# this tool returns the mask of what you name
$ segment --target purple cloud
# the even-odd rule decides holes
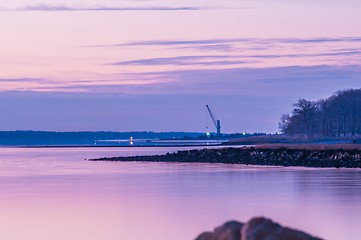
[[[33,90],[42,91],[116,93],[141,95],[146,94],[202,94],[213,95],[213,94],[261,96],[275,96],[279,95],[285,98],[291,97],[296,98],[300,97],[317,98],[317,96],[331,94],[339,89],[360,87],[361,66],[357,65],[349,66],[331,66],[323,65],[319,66],[296,66],[264,68],[241,68],[221,69],[181,70],[137,73],[119,74],[119,79],[136,79],[143,82],[140,84],[120,81],[92,80],[59,82],[55,83],[50,80],[42,79]]]
[[[43,92],[1,92],[0,97],[0,107],[3,129],[11,130],[18,129],[51,130],[63,131],[76,130],[112,130],[119,131],[142,130],[165,131],[177,130],[192,131],[202,131],[204,126],[204,105],[209,104],[213,106],[221,118],[225,131],[263,131],[268,132],[277,131],[277,122],[282,113],[288,111],[297,98],[318,99],[330,95],[339,89],[360,87],[361,66],[299,66],[268,68],[246,68],[170,71],[162,71],[154,73],[128,74],[121,77],[131,79],[164,80],[148,84],[140,85],[92,80],[74,82],[70,81],[55,84],[51,80],[39,79],[40,89],[35,89]],[[35,77],[22,79],[4,79],[0,81],[17,81],[21,82],[38,81]]]
[[[112,65],[151,65],[149,66],[156,65],[180,65],[184,66],[201,65],[226,65],[241,64],[248,63],[245,61],[237,61],[223,60],[226,59],[233,58],[230,56],[204,55],[206,56],[179,56],[175,57],[155,58],[142,59],[112,63]]]
[[[207,10],[210,8],[200,7],[192,7],[188,6],[182,7],[172,7],[160,6],[138,7],[116,7],[98,6],[90,7],[78,6],[56,5],[42,4],[38,4],[36,5],[31,5],[20,7],[15,10],[20,11],[192,11]]]
[[[262,60],[284,58],[296,58],[319,57],[324,57],[347,56],[361,56],[361,50],[354,50],[352,51],[332,51],[320,53],[292,54],[264,54],[242,55],[205,55],[183,56],[156,58],[134,59],[136,60],[123,61],[112,63],[110,65],[118,65],[153,66],[161,66],[172,65],[177,66],[212,65],[219,65],[219,66],[243,64],[256,62],[256,60],[249,60],[252,59],[257,59]]]
[[[159,93],[163,92],[174,93],[190,93],[217,94],[217,92],[225,94],[245,95],[272,96],[283,95],[285,98],[290,97],[296,98],[301,97],[307,97],[314,98],[320,95],[326,95],[343,88],[355,88],[360,87],[361,66],[357,65],[351,66],[333,66],[322,65],[318,66],[295,66],[283,67],[261,68],[243,68],[204,70],[180,70],[151,73],[145,73],[132,76],[140,79],[144,76],[148,77],[152,76],[159,79],[167,79],[169,83],[158,86]]]
[[[47,81],[46,79],[36,78],[0,78],[0,83],[4,83],[8,84],[15,83],[18,85],[32,83],[39,84],[46,83]]]
[[[271,44],[284,43],[300,44],[303,43],[326,43],[349,42],[361,42],[361,37],[351,37],[329,38],[323,38],[246,38],[224,39],[217,39],[195,40],[164,40],[142,41],[137,41],[117,44],[109,45],[98,45],[101,47],[112,46],[116,47],[129,46],[191,46],[198,47],[204,45],[215,45],[229,43],[253,43],[265,45]]]

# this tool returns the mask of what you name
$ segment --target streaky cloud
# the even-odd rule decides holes
[[[76,6],[60,5],[40,4],[35,5],[30,5],[17,8],[15,11],[193,11],[208,10],[212,8],[198,7],[188,6],[182,7],[178,7],[156,6],[133,7],[118,7],[96,6],[92,7],[86,6]]]
[[[223,55],[223,56],[219,55],[219,56],[215,55],[213,55],[208,56],[180,56],[174,57],[154,58],[142,59],[112,63],[111,65],[151,65],[149,66],[156,65],[180,65],[184,66],[193,65],[221,65],[240,64],[247,63],[244,61],[225,61],[224,59],[230,58],[230,56]],[[204,60],[209,60],[207,61]]]
[[[179,56],[171,57],[138,59],[126,61],[122,61],[113,63],[107,65],[122,65],[145,66],[163,66],[172,65],[181,66],[204,65],[233,65],[240,64],[253,63],[257,60],[277,59],[282,58],[299,58],[320,57],[355,56],[361,56],[361,50],[355,50],[351,51],[334,51],[319,53],[306,53],[284,54],[265,54],[243,55],[211,55]]]
[[[138,73],[131,72],[119,75],[119,79],[137,79],[138,82],[131,81],[95,79],[91,80],[75,81],[54,82],[50,79],[25,78],[13,79],[0,79],[4,83],[0,89],[1,92],[10,91],[14,88],[5,88],[9,81],[18,85],[17,91],[60,92],[74,92],[123,93],[139,95],[146,94],[215,94],[219,92],[226,94],[245,94],[258,95],[281,96],[286,95],[289,97],[299,96],[308,97],[319,94],[321,88],[323,93],[332,92],[345,87],[359,87],[361,70],[361,65],[343,66],[319,65],[317,66],[297,66],[248,68],[244,67],[222,68],[218,69],[206,67],[202,69],[186,70],[172,70],[153,72],[146,71]],[[284,92],[285,87],[288,91]]]
[[[187,46],[183,46],[175,47],[173,48],[180,49],[191,49],[203,51],[229,51],[237,49],[232,45],[234,44],[224,43],[218,43],[216,44],[202,44],[196,45],[198,44]]]
[[[98,45],[98,47],[104,47],[111,46],[115,47],[130,46],[186,46],[193,45],[196,47],[203,45],[210,45],[230,43],[250,43],[263,44],[288,43],[292,44],[305,43],[321,43],[344,42],[361,42],[361,37],[351,37],[329,38],[326,37],[322,38],[250,38],[216,39],[210,39],[188,40],[161,40],[143,41],[139,41],[127,42],[118,44],[106,45]]]
[[[95,81],[91,84],[78,85],[69,83],[56,86],[45,86],[39,91],[54,92],[67,92],[112,93],[141,95],[146,94],[156,94],[160,95],[169,94],[202,94],[215,95],[221,93],[227,95],[241,95],[264,96],[282,96],[288,98],[306,97],[311,98],[323,94],[331,93],[346,87],[359,87],[359,77],[361,73],[361,65],[347,66],[338,66],[320,65],[318,66],[299,66],[277,67],[251,68],[234,68],[212,69],[207,68],[196,70],[176,70],[153,72],[130,73],[128,77],[140,79],[166,79],[166,81],[161,81],[150,84],[124,84],[113,82],[114,83],[101,84]],[[283,90],[288,88],[287,93]]]
[[[142,73],[137,76],[142,79],[142,75],[149,77],[149,75],[154,75],[155,77],[168,79],[169,84],[160,87],[165,88],[160,92],[177,93],[210,93],[216,90],[220,92],[230,94],[237,94],[268,95],[277,96],[286,95],[290,97],[299,96],[307,96],[311,97],[320,93],[320,89],[314,86],[322,87],[322,92],[333,92],[346,86],[351,87],[355,87],[359,86],[359,76],[361,73],[361,65],[340,66],[324,65],[316,66],[298,66],[276,67],[252,68],[207,69],[193,70],[179,70]],[[288,91],[284,92],[285,87]]]
[[[352,51],[334,51],[319,53],[306,53],[286,54],[267,54],[247,55],[243,55],[237,56],[240,58],[248,58],[267,59],[287,58],[298,58],[317,57],[325,57],[344,56],[356,56],[361,55],[361,50],[356,50]]]
[[[0,83],[6,83],[4,82],[9,83],[41,83],[46,81],[45,79],[37,78],[0,78]]]
[[[153,45],[160,46],[164,46],[185,45],[207,45],[212,44],[229,43],[233,43],[237,42],[241,40],[245,41],[247,39],[207,39],[203,40],[160,40],[140,41],[136,41],[117,44],[109,45],[97,45],[100,47],[112,46],[116,47],[129,46],[155,46]]]

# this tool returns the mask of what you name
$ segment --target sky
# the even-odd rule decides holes
[[[359,15],[361,0],[305,0],[297,2],[282,0],[206,0],[187,0],[179,1],[147,0],[6,0],[0,2],[0,130],[100,131],[202,131],[215,130],[204,106],[209,105],[221,122],[223,132],[261,132],[274,133],[278,131],[278,122],[282,114],[291,111],[292,104],[300,98],[315,100],[329,96],[339,89],[361,88],[361,23]]]

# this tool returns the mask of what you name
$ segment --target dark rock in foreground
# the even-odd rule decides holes
[[[210,149],[179,151],[175,153],[168,153],[164,155],[148,156],[120,157],[107,158],[91,159],[91,161],[134,161],[157,162],[183,162],[214,163],[237,164],[258,165],[281,166],[321,167],[326,168],[334,167],[339,168],[361,168],[361,150],[345,149],[329,149],[319,150],[297,149],[290,149],[282,147],[278,148],[251,148],[232,148]]]
[[[230,221],[217,228],[212,232],[205,232],[199,235],[196,239],[197,240],[240,240],[241,238],[241,230],[244,225],[243,223],[240,223],[236,221]]]
[[[216,228],[213,232],[205,232],[199,235],[195,240],[322,240],[319,238],[317,238],[300,231],[291,229],[286,227],[283,227],[269,219],[260,217],[252,219],[245,224],[234,221],[228,222],[221,226]]]

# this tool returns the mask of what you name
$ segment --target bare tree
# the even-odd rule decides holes
[[[294,116],[296,116],[304,126],[305,127],[308,138],[313,138],[314,122],[317,110],[317,105],[315,102],[306,100],[307,99],[300,99],[293,105],[294,107],[293,112],[292,112]]]
[[[289,113],[286,113],[282,115],[280,121],[278,125],[280,130],[284,133],[289,134],[290,134],[292,138],[293,135],[293,132],[291,128],[290,127],[292,123],[291,117]]]
[[[292,114],[286,114],[282,115],[279,125],[281,131],[287,134],[306,134],[310,139],[316,134],[320,136],[353,136],[357,134],[361,134],[361,89],[349,89],[347,90],[340,90],[328,98],[317,101],[311,101],[304,99],[299,99],[293,106]]]

